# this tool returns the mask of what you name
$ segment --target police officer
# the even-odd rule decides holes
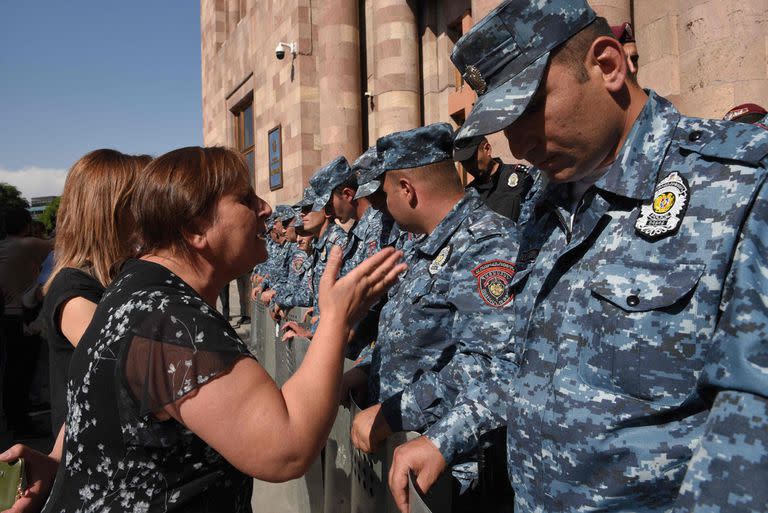
[[[515,492],[515,511],[763,511],[768,501],[765,472],[768,467],[768,247],[768,191],[765,187],[768,132],[756,126],[683,117],[667,100],[629,80],[623,50],[606,25],[583,0],[504,1],[457,43],[451,58],[480,97],[456,141],[503,129],[514,156],[528,160],[549,178],[524,226],[517,258],[510,372],[515,374],[508,409],[508,468]],[[446,416],[436,435],[420,438],[396,452],[389,485],[403,508],[408,469],[415,471],[424,490],[446,463],[467,450],[490,416],[483,407],[495,400],[492,390],[472,389],[457,400],[459,411],[473,411],[475,416]]]
[[[324,271],[331,248],[335,245],[346,249],[348,237],[347,232],[335,222],[330,203],[334,189],[348,181],[354,175],[345,157],[341,156],[336,158],[318,170],[310,179],[310,185],[314,200],[311,207],[304,207],[301,216],[305,229],[315,235],[315,239],[310,279],[313,293],[312,310],[313,318],[311,331],[305,330],[292,321],[285,324],[283,328],[285,334],[283,338],[287,339],[299,335],[310,339],[314,332],[320,313],[317,303],[320,279]]]
[[[311,206],[314,201],[314,195],[310,186],[304,189],[303,198],[292,207],[296,214],[290,226],[296,233],[296,245],[290,257],[285,285],[276,295],[274,299],[275,306],[275,318],[284,318],[284,313],[295,307],[310,307],[312,303],[312,287],[309,281],[311,269],[313,246],[315,235],[304,228],[301,215],[302,209]]]
[[[271,305],[277,289],[283,284],[287,276],[288,260],[293,250],[292,243],[287,237],[287,226],[293,217],[293,212],[290,206],[286,205],[277,205],[274,212],[275,217],[273,227],[271,231],[273,242],[272,247],[268,246],[268,251],[272,250],[268,255],[267,268],[267,275],[262,281],[261,286],[263,290],[260,297],[260,301],[265,305]]]
[[[293,207],[286,205],[278,205],[276,208],[277,216],[283,229],[283,238],[285,239],[280,254],[283,260],[277,263],[279,270],[276,274],[270,281],[271,290],[264,294],[264,298],[267,302],[269,306],[270,314],[274,320],[279,320],[281,316],[281,310],[276,300],[279,296],[283,296],[288,285],[291,266],[293,260],[299,250],[296,243],[297,239],[296,229],[293,222],[298,217]]]
[[[369,400],[375,404],[362,412],[353,420],[352,441],[361,450],[372,451],[393,431],[424,431],[448,412],[457,392],[475,380],[508,379],[494,374],[489,355],[504,349],[510,338],[511,281],[516,269],[510,258],[517,253],[515,228],[511,221],[490,210],[473,190],[465,193],[453,162],[453,130],[448,123],[439,123],[382,137],[377,143],[379,164],[384,171],[383,184],[388,210],[398,224],[410,232],[424,234],[411,248],[407,258],[409,269],[381,312],[378,335],[369,372]],[[468,486],[476,471],[476,464],[459,468],[462,485]],[[504,409],[506,405],[498,402],[497,407]]]
[[[472,176],[474,180],[466,187],[476,190],[480,196],[491,209],[516,222],[520,214],[522,204],[534,183],[534,179],[529,174],[529,167],[520,164],[510,165],[492,156],[492,147],[486,137],[480,137],[476,149],[469,158],[461,162],[464,169]]]

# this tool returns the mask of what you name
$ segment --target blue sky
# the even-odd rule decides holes
[[[0,180],[17,186],[25,196],[60,194],[66,170],[81,156],[92,149],[110,147],[128,153],[146,153],[158,155],[177,147],[202,144],[202,118],[201,109],[199,0],[23,0],[0,0]]]

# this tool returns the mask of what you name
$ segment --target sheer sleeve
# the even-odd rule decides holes
[[[252,357],[230,325],[207,307],[197,308],[191,305],[181,305],[176,307],[169,306],[164,312],[153,312],[133,331],[123,361],[125,384],[138,407],[138,414],[142,416],[159,410],[169,404],[180,400],[191,392],[215,378],[230,371],[235,362],[244,357]]]

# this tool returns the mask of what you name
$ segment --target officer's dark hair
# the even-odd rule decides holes
[[[551,61],[567,66],[573,73],[579,83],[584,83],[588,81],[589,77],[584,63],[586,55],[595,39],[602,36],[606,36],[615,39],[607,20],[603,17],[597,17],[596,19],[552,52]]]
[[[333,189],[333,193],[340,193],[345,188],[349,188],[355,191],[358,189],[358,183],[357,178],[354,174],[344,181],[344,182]]]
[[[30,214],[25,207],[15,206],[5,210],[4,220],[6,234],[13,236],[26,235],[28,229],[32,223],[32,219]]]

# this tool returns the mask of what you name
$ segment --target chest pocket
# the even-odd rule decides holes
[[[694,389],[697,376],[702,366],[705,349],[701,336],[704,320],[699,310],[695,291],[706,266],[702,264],[656,264],[645,262],[602,265],[589,284],[588,325],[595,328],[584,337],[579,353],[579,374],[581,379],[590,386],[663,406],[680,405]]]

